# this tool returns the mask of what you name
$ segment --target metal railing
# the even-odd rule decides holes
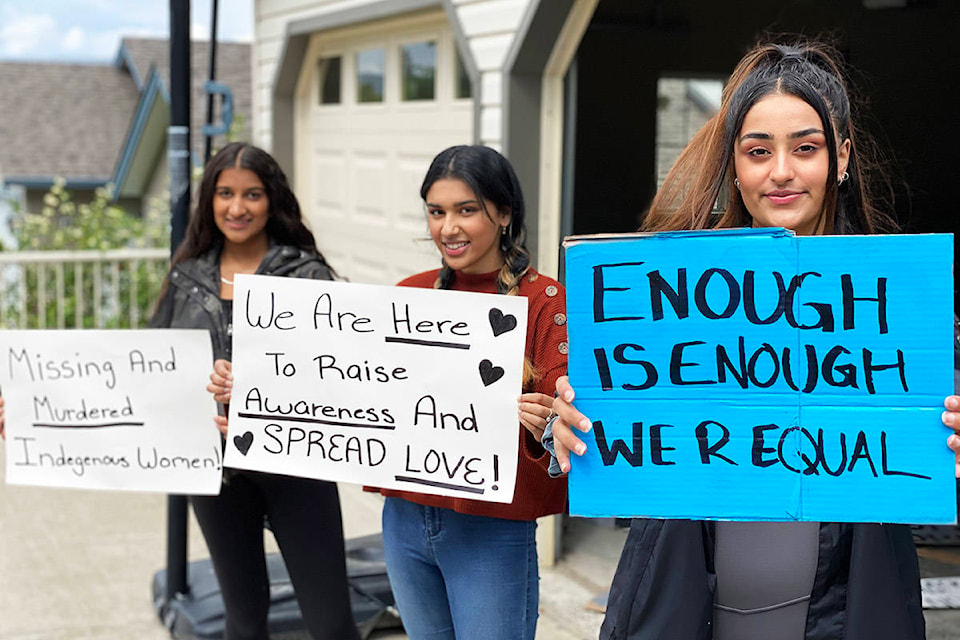
[[[151,249],[122,249],[103,251],[60,251],[0,252],[0,327],[11,329],[76,328],[134,328],[143,326],[152,314],[162,282],[169,268],[169,250],[161,248]]]

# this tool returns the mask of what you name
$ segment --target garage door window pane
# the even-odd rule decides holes
[[[470,78],[467,72],[459,51],[456,51],[455,59],[456,61],[456,76],[455,80],[456,92],[455,97],[458,99],[472,98],[472,88]]]
[[[385,50],[381,48],[357,52],[356,56],[357,78],[357,101],[361,103],[370,103],[383,102],[384,96]]]
[[[319,101],[321,105],[340,104],[341,100],[341,57],[322,58],[319,60],[318,71],[320,90]]]
[[[430,100],[435,100],[436,58],[436,42],[422,42],[402,46],[402,97],[403,101]]]

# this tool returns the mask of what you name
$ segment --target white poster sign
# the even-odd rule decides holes
[[[527,318],[527,300],[521,297],[262,276],[241,275],[235,283],[233,387],[226,466],[427,493],[509,503],[513,497],[519,440],[516,397],[520,394]]]
[[[209,332],[201,330],[146,329],[140,330],[16,330],[0,332],[0,381],[6,409],[6,472],[8,484],[212,495],[218,494],[222,470],[221,438],[213,422],[217,407],[206,387],[213,363]]]

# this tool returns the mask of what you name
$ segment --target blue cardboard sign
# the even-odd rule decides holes
[[[952,236],[943,234],[912,236],[796,236],[782,228],[574,237],[565,241],[570,380],[577,393],[575,404],[593,423],[584,457],[571,456],[570,512],[575,515],[706,519],[948,523],[956,521],[954,461],[941,420],[943,398],[953,392],[953,325]]]

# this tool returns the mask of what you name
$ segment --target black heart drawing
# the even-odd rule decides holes
[[[488,315],[490,324],[495,337],[513,330],[517,325],[517,318],[511,314],[504,315],[500,309],[496,308],[491,308]]]
[[[235,436],[233,440],[236,448],[245,456],[252,445],[254,437],[252,432],[248,431],[241,436]]]
[[[503,368],[498,366],[494,366],[490,360],[484,359],[479,363],[479,370],[480,376],[485,386],[489,386],[501,378],[505,373]]]

